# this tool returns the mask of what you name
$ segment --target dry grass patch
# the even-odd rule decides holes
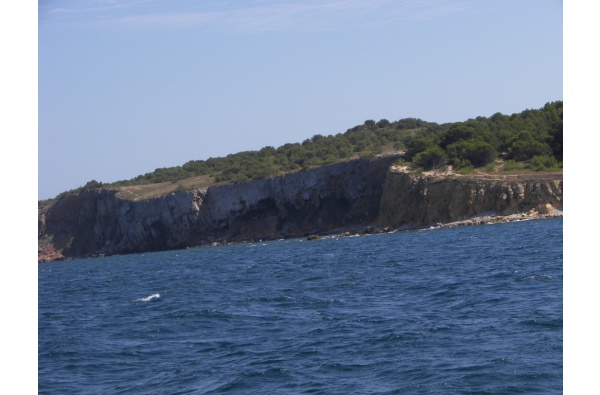
[[[142,200],[149,199],[165,195],[173,192],[184,191],[202,188],[217,184],[213,176],[204,175],[174,182],[168,182],[151,184],[117,187],[117,197],[129,200]]]

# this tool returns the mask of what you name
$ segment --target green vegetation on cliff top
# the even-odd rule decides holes
[[[56,198],[39,203],[47,203],[84,190],[102,187],[121,190],[122,197],[139,197],[155,189],[152,185],[169,183],[168,191],[185,190],[222,183],[239,183],[322,166],[356,158],[367,158],[394,153],[402,153],[401,162],[416,170],[429,170],[450,167],[460,172],[467,173],[477,168],[490,171],[494,169],[496,161],[502,160],[504,170],[555,171],[562,169],[563,135],[563,101],[556,101],[536,110],[527,110],[510,116],[497,113],[489,117],[479,117],[462,122],[439,124],[412,118],[403,119],[393,122],[383,119],[377,122],[370,120],[336,135],[323,136],[318,134],[300,143],[289,143],[277,148],[268,146],[256,151],[247,151],[207,160],[192,160],[180,166],[158,169],[131,179],[105,184],[92,180],[82,187],[61,193]]]

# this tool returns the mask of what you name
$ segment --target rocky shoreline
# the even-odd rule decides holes
[[[38,246],[38,263],[44,263],[56,261],[62,261],[66,259],[61,252],[57,251],[53,245],[47,245],[43,246]]]
[[[428,229],[455,228],[465,226],[484,225],[505,223],[532,220],[539,220],[563,217],[563,211],[555,209],[550,213],[540,213],[535,210],[527,212],[508,215],[500,215],[492,213],[486,215],[482,215],[462,220],[445,223],[438,223],[434,225],[414,227],[416,226],[405,226],[393,229],[389,227],[368,227],[361,231],[352,230],[339,233],[327,234],[327,237],[336,237],[360,236],[373,234],[390,233],[401,231],[410,231]],[[308,235],[307,240],[315,240],[321,237],[318,235]]]
[[[306,237],[307,240],[318,240],[322,238],[341,237],[352,237],[406,231],[411,231],[429,229],[454,228],[464,226],[487,225],[532,220],[539,220],[563,217],[563,212],[557,209],[553,209],[548,213],[541,213],[534,209],[527,212],[508,215],[500,215],[493,213],[478,216],[462,220],[445,223],[438,223],[434,225],[417,227],[411,226],[405,226],[398,228],[368,226],[359,231],[357,227],[340,231],[339,229],[334,232],[328,232],[321,234],[311,234]],[[65,257],[51,245],[38,247],[38,263],[47,263],[55,261],[62,261],[76,259],[69,257]],[[186,248],[201,248],[250,243],[267,240],[258,239],[260,240],[237,242],[214,242],[206,245],[202,245]]]
[[[188,191],[176,192],[146,200],[132,201],[118,197],[116,190],[101,188],[87,190],[60,200],[52,205],[38,208],[38,262],[173,250],[258,241],[333,235],[338,236],[507,222],[529,219],[539,219],[562,215],[562,173],[553,173],[492,176],[474,174],[469,176],[435,175],[402,172],[390,167],[396,157],[383,157],[372,159],[360,159],[295,173],[238,184],[219,185]]]
[[[534,220],[556,218],[563,216],[562,212],[557,210],[557,212],[550,214],[529,213],[511,214],[513,215],[503,216],[491,215],[478,217],[460,221],[457,221],[445,224],[438,224],[433,228],[450,228],[462,226],[494,224],[513,222],[529,220]]]

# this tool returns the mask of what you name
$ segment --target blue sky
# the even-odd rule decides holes
[[[563,2],[555,0],[426,0],[386,1],[382,0],[242,1],[125,0],[99,1],[38,1],[38,199],[46,199],[94,180],[106,182],[128,179],[162,167],[179,166],[184,162],[301,141],[316,134],[338,134],[369,119],[393,121],[410,116],[441,123],[500,113],[510,114],[563,98]]]

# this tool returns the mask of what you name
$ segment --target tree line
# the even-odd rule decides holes
[[[558,170],[562,168],[563,152],[563,105],[562,100],[546,104],[543,108],[536,110],[527,110],[510,116],[497,113],[488,118],[480,117],[462,122],[442,125],[438,130],[431,128],[419,132],[413,139],[405,140],[406,150],[403,158],[414,167],[426,169],[435,169],[449,164],[458,169],[468,169],[486,166],[499,158],[505,159],[505,169],[520,168],[537,171],[544,170]]]
[[[402,151],[402,161],[413,168],[428,170],[451,165],[456,169],[465,171],[490,165],[499,158],[504,159],[505,169],[557,170],[562,168],[563,102],[557,101],[548,103],[541,109],[529,109],[517,114],[507,115],[497,113],[489,117],[479,117],[462,122],[439,124],[414,118],[406,118],[393,122],[383,119],[377,122],[369,120],[342,133],[325,136],[318,134],[299,143],[289,143],[276,148],[268,146],[256,151],[246,151],[221,157],[190,161],[180,166],[161,168],[131,179],[105,184],[92,180],[82,187],[59,194],[57,198],[100,186],[115,187],[178,181],[196,176],[211,175],[218,183],[238,183],[331,164],[355,158],[374,157],[385,152]]]

